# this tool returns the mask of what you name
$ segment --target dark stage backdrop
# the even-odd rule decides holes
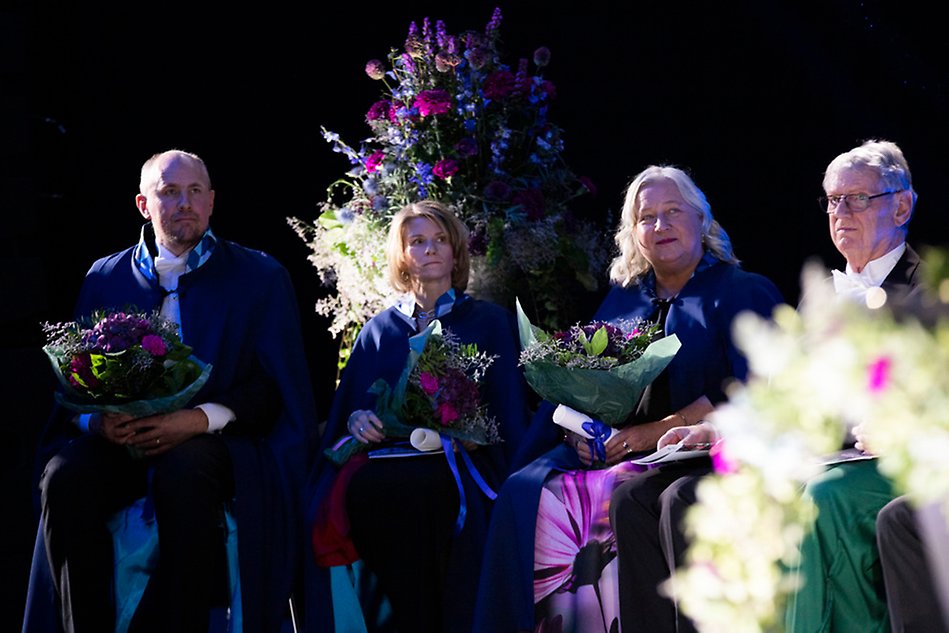
[[[483,28],[495,2],[285,2],[278,0],[238,9],[234,2],[213,10],[198,3],[156,4],[148,11],[87,3],[15,2],[0,12],[2,147],[2,333],[0,393],[8,409],[3,434],[4,505],[16,520],[1,549],[12,591],[3,594],[1,630],[15,630],[19,624],[35,520],[29,495],[32,451],[49,406],[51,379],[42,353],[39,321],[68,319],[84,273],[94,259],[134,242],[142,221],[133,205],[141,162],[154,152],[174,147],[195,151],[207,160],[217,193],[213,224],[217,234],[273,254],[288,267],[296,284],[320,413],[326,412],[333,386],[336,345],[312,307],[322,292],[304,245],[285,222],[288,215],[312,219],[328,185],[348,167],[319,136],[322,125],[353,141],[369,135],[362,118],[380,88],[363,74],[364,63],[402,44],[410,20],[445,19],[449,32]],[[945,243],[947,106],[949,56],[941,22],[923,2],[755,0],[710,3],[585,1],[556,4],[534,0],[502,2],[505,57],[511,62],[544,44],[553,51],[546,77],[558,87],[550,118],[566,130],[566,157],[575,170],[594,179],[600,193],[588,206],[598,217],[616,219],[624,185],[648,163],[671,163],[691,170],[748,269],[771,276],[792,304],[797,301],[799,272],[806,258],[814,255],[832,267],[841,265],[816,202],[825,165],[837,154],[872,136],[901,144],[915,174],[919,201],[910,236],[915,243]]]

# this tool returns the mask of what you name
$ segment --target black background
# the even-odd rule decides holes
[[[8,412],[2,425],[4,507],[13,520],[1,550],[11,590],[3,594],[1,631],[19,628],[35,521],[30,500],[31,454],[50,403],[51,377],[42,354],[41,321],[68,320],[84,273],[94,259],[132,244],[142,221],[133,205],[141,162],[155,152],[175,147],[196,152],[207,161],[217,194],[213,224],[218,235],[273,254],[289,269],[297,289],[320,414],[325,412],[332,393],[337,345],[312,307],[323,293],[303,243],[286,223],[290,215],[312,220],[329,184],[348,167],[319,136],[322,125],[355,142],[369,134],[362,117],[381,89],[363,73],[364,63],[402,44],[410,20],[444,19],[450,33],[483,28],[496,2],[288,3],[274,0],[240,9],[236,3],[211,7],[199,3],[109,6],[92,3],[19,2],[0,10],[0,179],[0,278],[2,282],[0,393]],[[899,142],[911,164],[919,200],[909,239],[917,245],[945,243],[949,45],[941,19],[924,2],[747,0],[707,3],[585,1],[556,4],[532,0],[502,3],[505,59],[512,63],[544,44],[553,55],[545,76],[558,87],[550,118],[565,129],[566,158],[576,172],[593,177],[599,194],[586,205],[598,218],[616,220],[624,184],[649,163],[669,163],[690,169],[747,268],[773,278],[791,304],[797,301],[800,266],[813,255],[829,266],[842,266],[816,203],[824,168],[833,157],[871,137]]]

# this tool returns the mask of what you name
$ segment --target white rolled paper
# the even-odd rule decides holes
[[[412,431],[409,440],[411,445],[417,450],[425,452],[442,449],[441,437],[438,432],[430,429],[417,428]]]
[[[553,414],[553,421],[564,428],[584,437],[591,438],[592,436],[584,430],[582,425],[593,420],[590,416],[575,410],[561,403],[555,410]],[[613,428],[604,443],[605,445],[617,433],[617,429]]]

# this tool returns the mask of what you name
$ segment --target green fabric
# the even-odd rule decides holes
[[[881,508],[895,497],[890,481],[878,472],[875,459],[834,465],[807,484],[805,493],[813,498],[819,513],[812,532],[807,535],[802,543],[800,569],[803,585],[789,600],[786,621],[786,633],[886,633],[890,630],[881,568],[875,535],[876,517]]]

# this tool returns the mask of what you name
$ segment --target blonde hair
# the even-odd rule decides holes
[[[389,282],[394,289],[401,292],[409,292],[413,289],[406,262],[404,228],[411,219],[425,218],[437,225],[447,234],[452,248],[454,263],[451,282],[453,289],[466,290],[469,281],[470,263],[468,248],[468,240],[469,232],[467,228],[445,204],[432,200],[425,200],[405,206],[393,216],[389,229],[386,250]]]
[[[626,190],[620,223],[614,238],[621,253],[613,260],[609,270],[611,280],[625,287],[633,283],[650,270],[651,266],[642,253],[635,235],[639,212],[639,192],[645,187],[658,181],[667,180],[674,184],[687,204],[702,216],[702,241],[705,249],[719,260],[736,265],[740,261],[735,257],[729,237],[712,215],[710,206],[704,194],[685,171],[672,166],[654,165],[648,167],[636,176]]]

